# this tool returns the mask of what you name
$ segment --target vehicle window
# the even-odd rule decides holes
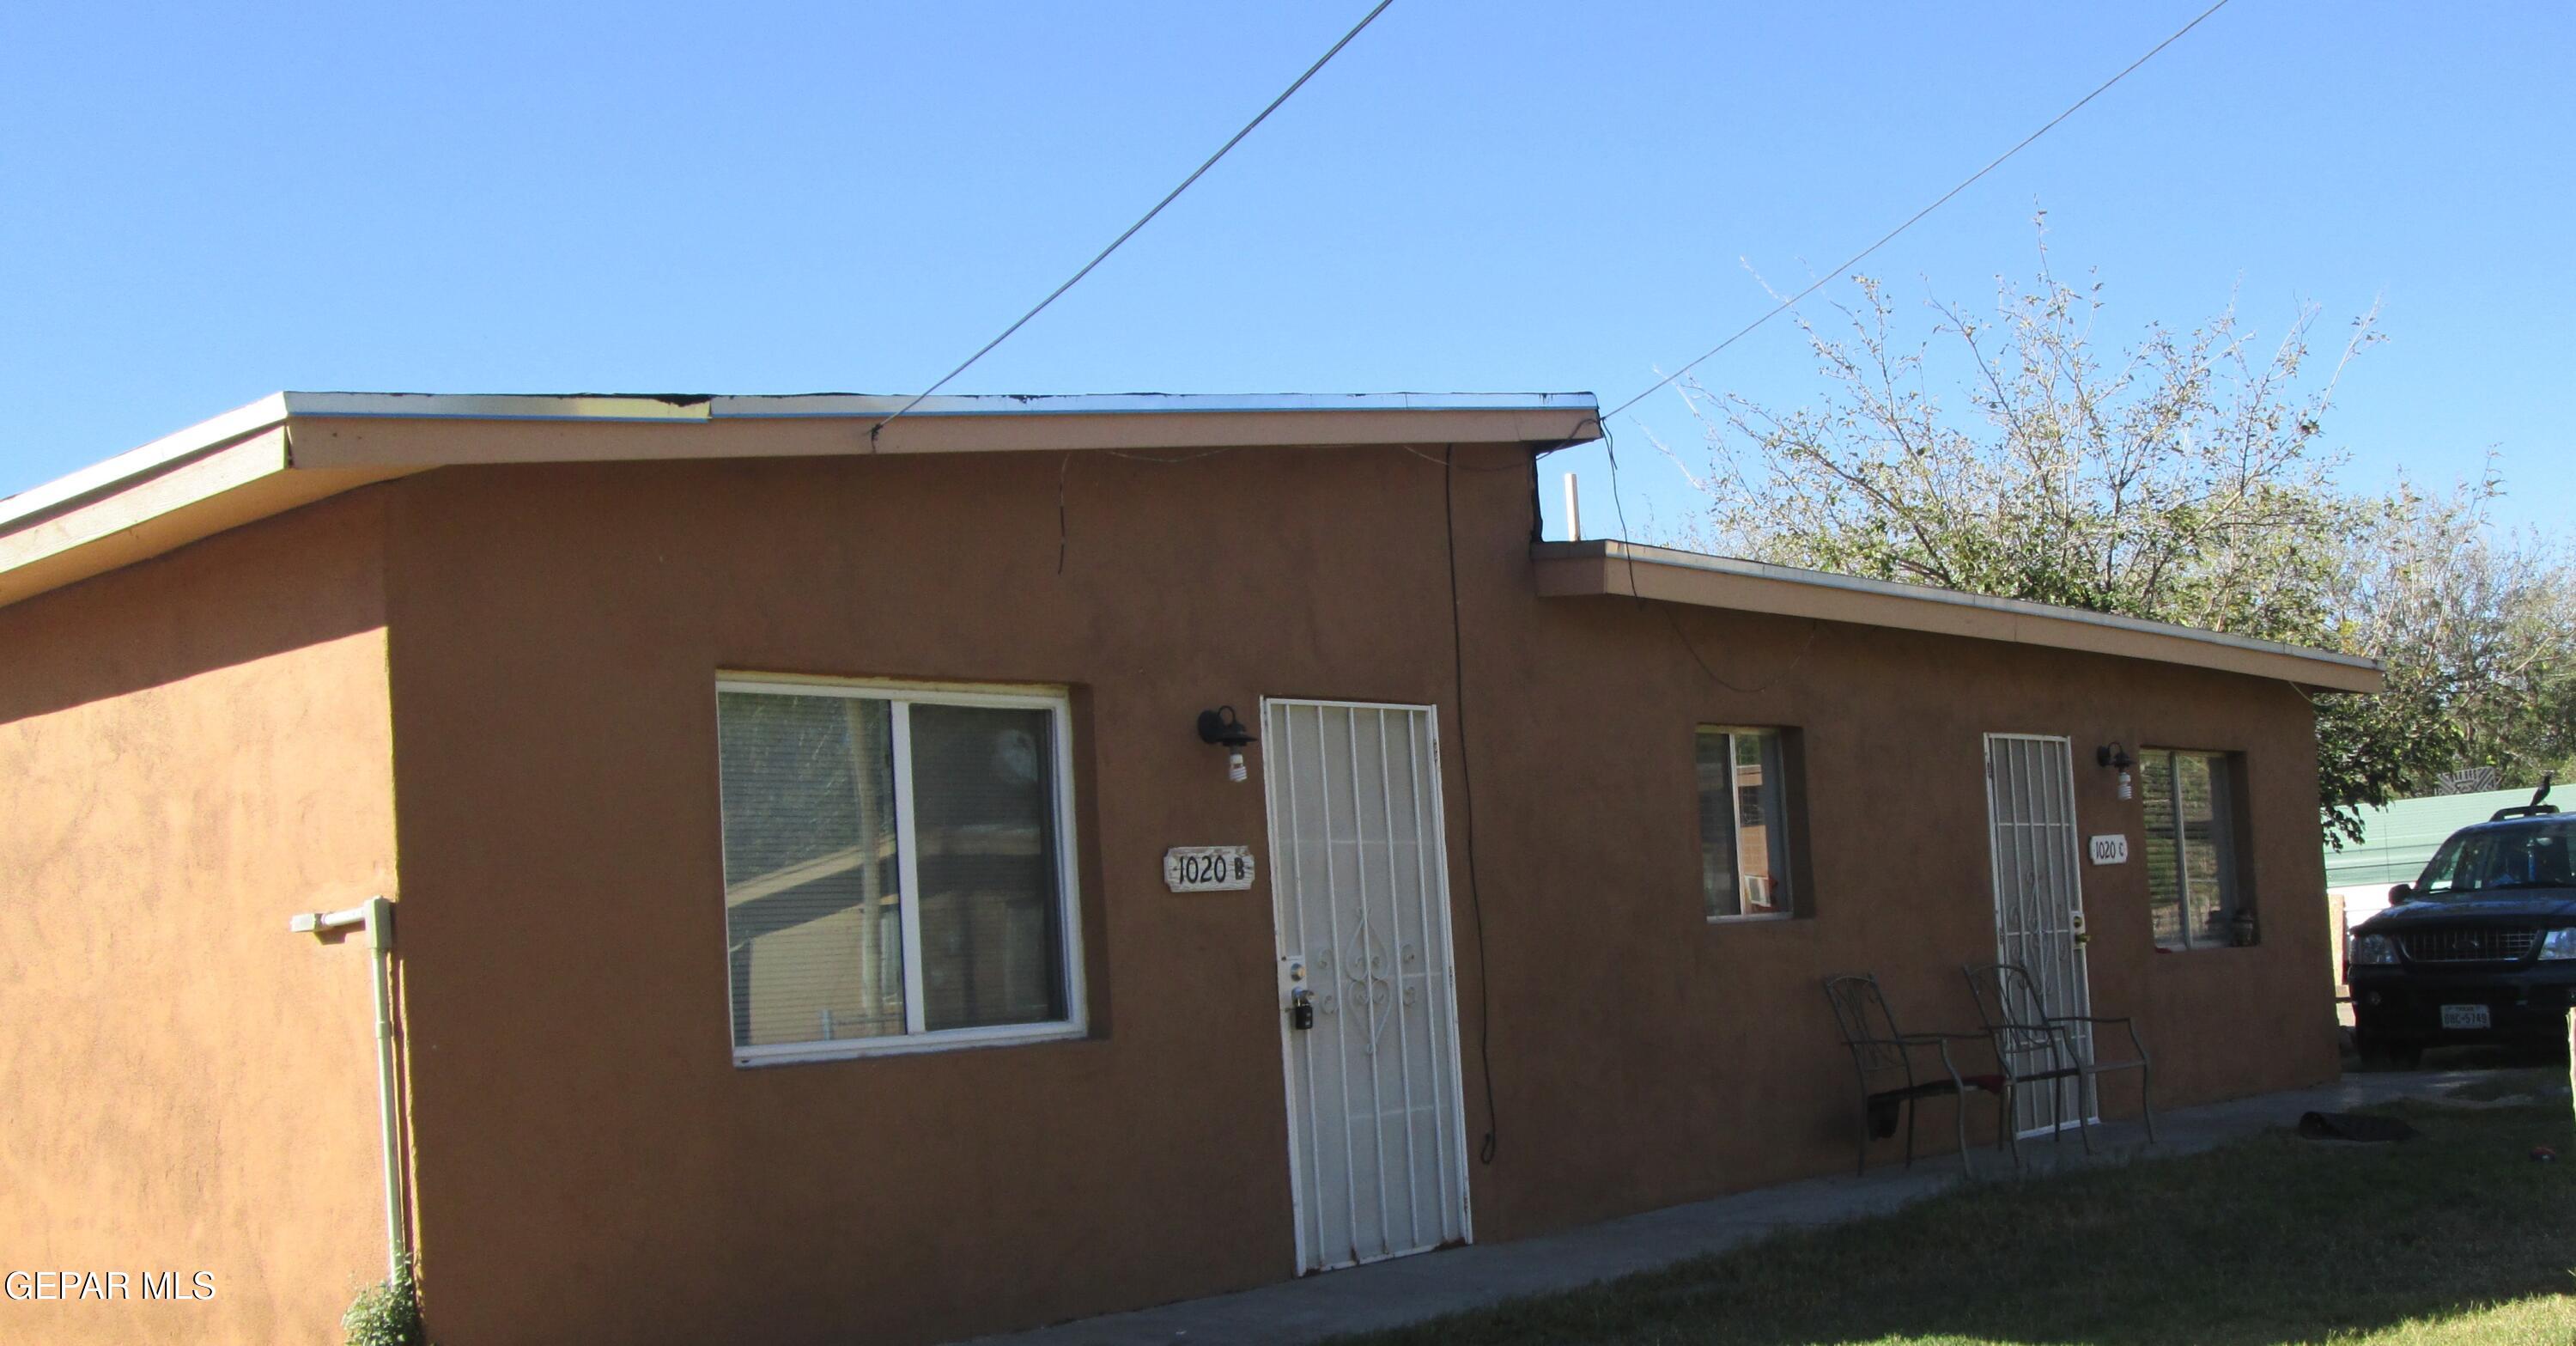
[[[2576,818],[2496,828],[2463,830],[2446,840],[2429,863],[2415,888],[2418,898],[2432,899],[2523,888],[2576,886],[2576,876],[2571,876],[2570,849],[2576,842]]]

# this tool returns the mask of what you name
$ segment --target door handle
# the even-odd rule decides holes
[[[1290,957],[1285,964],[1285,979],[1287,983],[1287,1012],[1291,1030],[1312,1030],[1315,1017],[1312,988],[1305,984],[1308,976],[1306,965],[1302,957]]]

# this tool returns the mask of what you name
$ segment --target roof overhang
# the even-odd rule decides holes
[[[907,397],[842,394],[783,396],[476,395],[289,392],[270,397],[0,502],[0,606],[140,560],[238,525],[378,481],[454,465],[1028,451],[1132,450],[1435,444],[1519,444],[1554,448],[1599,437],[1598,406],[1591,394],[1500,394],[955,396],[913,400]],[[459,433],[452,422],[476,422],[474,433]]]
[[[1612,540],[1533,544],[1532,552],[1539,592],[1546,596],[1614,595],[2105,654],[2280,679],[2313,690],[2367,693],[2381,691],[2384,679],[2377,661],[2326,651],[2096,612],[1779,566]]]

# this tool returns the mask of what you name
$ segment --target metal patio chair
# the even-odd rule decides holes
[[[2157,1140],[2152,1104],[2152,1066],[2132,1017],[2051,1014],[2027,968],[2015,963],[1997,962],[1962,967],[2006,1082],[2006,1108],[2024,1083],[2047,1083],[2051,1092],[2050,1124],[2061,1143],[2065,1126],[2063,1086],[2075,1085],[2078,1108],[2076,1128],[2088,1155],[2094,1151],[2090,1132],[2099,1113],[2099,1075],[2133,1068],[2139,1071],[2142,1109],[2149,1144]],[[2077,1043],[2076,1025],[2091,1027],[2118,1025],[2127,1031],[2134,1059],[2103,1061]],[[2009,1124],[2016,1164],[2019,1160],[2017,1125]],[[2045,1062],[2034,1068],[2023,1067],[2033,1056]]]
[[[1965,1124],[1967,1091],[1973,1087],[1996,1095],[2000,1106],[2008,1108],[2003,1077],[1989,1074],[1962,1075],[1949,1051],[1951,1041],[1985,1041],[1985,1033],[1902,1032],[1874,975],[1828,977],[1824,984],[1843,1043],[1851,1053],[1859,1089],[1855,1120],[1859,1121],[1856,1173],[1865,1173],[1868,1147],[1873,1139],[1893,1138],[1897,1112],[1905,1115],[1906,1165],[1910,1167],[1914,1159],[1916,1103],[1928,1097],[1956,1097],[1957,1138],[1964,1172],[1974,1177]],[[1926,1050],[1936,1053],[1942,1074],[1927,1078],[1916,1074],[1916,1053]],[[2009,1111],[2000,1114],[1999,1125],[2010,1131]],[[1888,1087],[1873,1088],[1873,1081],[1885,1082]]]

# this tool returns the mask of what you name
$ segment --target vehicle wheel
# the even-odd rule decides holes
[[[2394,1041],[2369,1034],[2360,1034],[2357,1039],[2357,1048],[2364,1068],[2390,1070],[2413,1070],[2420,1066],[2424,1050],[2420,1044]]]

